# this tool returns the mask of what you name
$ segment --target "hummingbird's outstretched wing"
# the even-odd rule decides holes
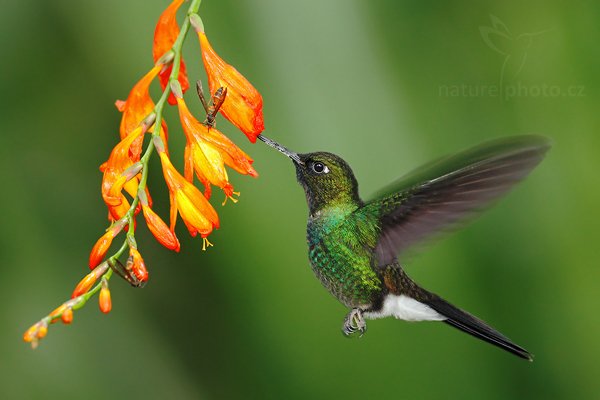
[[[453,226],[460,221],[473,216],[496,199],[504,194],[515,184],[521,180],[541,161],[551,145],[546,137],[532,135],[525,135],[495,140],[428,164],[410,173],[382,191],[377,198],[366,203],[360,210],[380,217],[381,231],[376,248],[378,266],[388,265],[396,259],[398,253],[440,231]]]

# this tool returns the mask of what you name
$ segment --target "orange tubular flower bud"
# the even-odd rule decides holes
[[[220,110],[225,117],[245,134],[252,143],[255,143],[257,137],[264,129],[264,125],[262,107],[263,102],[262,97],[258,91],[249,83],[247,79],[232,66],[226,63],[213,49],[203,31],[198,31],[201,48],[203,62],[206,70],[211,93],[215,93],[218,88],[222,87],[227,88],[227,96]],[[196,29],[202,30],[200,26],[195,26]]]
[[[110,312],[112,308],[112,305],[110,291],[108,287],[103,285],[100,292],[99,297],[99,307],[101,311],[102,312],[106,314]]]
[[[68,308],[66,304],[62,304],[62,305],[58,307],[53,311],[49,314],[50,319],[50,323],[53,323],[58,322],[57,316],[61,316],[62,319],[62,316]]]
[[[37,326],[37,324],[34,325],[33,325],[24,333],[23,337],[23,341],[29,343],[33,342],[36,336]]]
[[[147,205],[142,205],[142,209],[148,228],[160,244],[169,249],[179,252],[180,248],[180,244],[173,230],[170,230],[164,221]]]
[[[48,329],[47,325],[43,323],[38,326],[37,334],[36,332],[36,337],[37,339],[41,339],[45,337],[47,335]]]
[[[123,224],[117,223],[107,230],[105,234],[100,237],[93,247],[89,257],[89,265],[90,269],[95,268],[103,259],[111,245],[112,241],[123,228]]]
[[[180,32],[176,19],[176,12],[185,0],[174,0],[165,10],[161,15],[155,29],[153,49],[153,57],[155,63],[166,53],[170,51]],[[189,89],[189,82],[187,76],[186,67],[182,58],[178,78],[184,93]],[[159,74],[160,85],[164,91],[172,71],[172,64],[167,65]],[[168,99],[169,104],[174,105],[176,102],[174,95],[171,93]]]
[[[79,296],[87,292],[93,286],[97,279],[97,278],[94,273],[95,272],[91,272],[83,278],[78,284],[74,290],[72,294],[71,298],[74,298]]]
[[[102,275],[107,271],[108,267],[108,263],[105,262],[99,265],[82,279],[78,284],[74,290],[72,294],[71,299],[82,295],[83,294],[87,293],[101,275]]]
[[[206,237],[213,229],[219,227],[219,221],[217,213],[207,200],[197,188],[178,173],[171,163],[167,156],[163,151],[160,155],[165,180],[169,189],[171,202],[171,217],[173,226],[173,215],[178,211],[192,236],[196,236],[197,232]]]
[[[93,247],[89,259],[89,267],[94,268],[102,261],[112,242],[114,236],[111,230],[109,230],[102,236],[101,236]]]
[[[63,312],[61,316],[61,319],[64,324],[69,324],[72,322],[73,318],[73,312],[71,308],[66,308]]]

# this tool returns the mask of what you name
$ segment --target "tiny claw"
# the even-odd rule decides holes
[[[202,250],[205,251],[209,247],[213,247],[213,244],[209,241],[207,237],[203,237],[203,243]]]
[[[343,327],[342,331],[345,336],[348,337],[357,331],[360,333],[358,337],[362,337],[366,331],[366,323],[362,315],[362,311],[360,309],[354,308],[347,315],[344,321]]]

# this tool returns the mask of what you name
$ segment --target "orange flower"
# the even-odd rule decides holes
[[[112,308],[112,305],[110,291],[107,282],[104,278],[102,282],[102,287],[99,296],[99,307],[101,311],[101,312],[106,313],[105,314],[110,312]]]
[[[122,140],[137,129],[144,119],[153,112],[155,105],[149,94],[149,87],[152,81],[160,71],[163,66],[159,64],[154,66],[141,80],[137,82],[130,92],[125,102],[117,101],[116,105],[119,110],[123,112],[120,127],[120,134]],[[143,136],[138,136],[128,150],[132,160],[137,161],[140,157],[142,148]]]
[[[101,167],[103,174],[101,190],[103,199],[109,208],[118,206],[126,200],[122,193],[122,190],[128,181],[134,178],[139,171],[133,171],[132,175],[123,173],[135,163],[130,158],[129,153],[135,141],[142,137],[144,133],[144,126],[140,125],[133,131],[129,135],[124,137],[113,149],[108,159]],[[134,187],[128,187],[129,190],[137,191],[137,178]]]
[[[155,29],[153,51],[153,57],[155,63],[166,53],[170,51],[180,32],[176,19],[176,12],[185,0],[174,0],[165,10],[161,15]],[[186,67],[182,58],[181,61],[178,79],[182,87],[183,92],[187,91],[189,87],[189,82],[187,76]],[[172,71],[172,63],[161,70],[158,77],[163,91],[168,84],[168,80]],[[171,93],[168,99],[169,104],[173,105],[177,102]]]
[[[164,221],[147,205],[142,204],[142,209],[148,228],[160,244],[171,250],[179,252],[180,248],[180,244],[173,230],[170,230]]]
[[[160,152],[160,156],[165,180],[169,189],[171,204],[171,230],[174,230],[177,214],[178,211],[191,235],[194,236],[199,232],[204,239],[211,233],[213,229],[219,227],[219,221],[217,213],[208,201],[196,187],[177,172],[165,152]]]
[[[190,112],[183,98],[177,97],[180,118],[187,141],[185,149],[185,165],[184,170],[186,179],[192,182],[194,170],[198,178],[206,188],[205,197],[210,198],[210,184],[217,186],[224,190],[226,197],[236,201],[233,197],[234,194],[240,194],[233,191],[233,186],[229,183],[225,164],[242,174],[246,174],[254,177],[259,176],[252,166],[253,160],[230,140],[215,128],[208,127],[196,120]]]
[[[207,38],[199,18],[192,16],[191,21],[198,34],[200,42],[203,61],[206,70],[211,93],[215,93],[219,87],[227,88],[227,96],[220,110],[225,117],[245,134],[251,142],[255,143],[257,137],[264,129],[262,106],[263,100],[259,92],[249,83],[247,79],[232,66],[228,64],[214,51]]]
[[[137,278],[139,282],[146,282],[148,279],[148,272],[145,265],[144,261],[141,255],[137,249],[132,247],[130,250],[130,255],[127,261],[126,270],[131,271],[136,278]]]

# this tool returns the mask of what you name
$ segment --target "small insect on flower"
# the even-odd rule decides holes
[[[203,62],[206,70],[211,93],[215,93],[219,87],[227,88],[227,97],[220,109],[221,113],[232,123],[245,134],[252,143],[256,142],[257,137],[264,129],[263,110],[262,112],[263,101],[262,96],[247,79],[232,66],[225,62],[213,49],[204,31],[203,25],[199,17],[195,14],[189,18],[197,33],[200,41]]]
[[[255,177],[259,175],[252,166],[253,160],[230,140],[215,128],[201,123],[191,114],[183,98],[177,97],[180,118],[186,138],[184,174],[187,180],[192,182],[194,173],[205,187],[205,197],[210,198],[210,184],[220,187],[225,192],[226,198],[230,198],[235,202],[233,195],[240,195],[232,189],[225,166],[226,164],[241,174],[245,174]]]

